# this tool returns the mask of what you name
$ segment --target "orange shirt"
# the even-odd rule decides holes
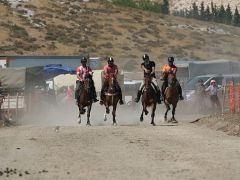
[[[176,75],[177,69],[177,67],[175,65],[171,66],[170,66],[167,64],[163,66],[162,71],[164,73],[172,74]]]

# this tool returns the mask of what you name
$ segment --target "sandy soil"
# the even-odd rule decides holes
[[[183,117],[179,117],[180,122],[178,126],[168,126],[159,121],[159,116],[156,127],[150,126],[148,120],[143,124],[111,126],[109,122],[98,126],[86,127],[85,125],[65,126],[24,126],[5,128],[0,128],[0,179],[7,179],[26,179],[94,179],[98,180],[115,179],[123,180],[128,179],[134,180],[179,179],[188,180],[200,179],[223,180],[227,179],[238,180],[240,177],[240,141],[239,137],[229,136],[221,132],[211,130],[194,124],[188,123],[189,119]],[[122,122],[119,116],[117,121]]]

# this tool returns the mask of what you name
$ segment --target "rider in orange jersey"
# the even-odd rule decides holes
[[[162,71],[163,79],[162,77],[163,82],[161,90],[162,90],[162,96],[164,99],[164,95],[165,91],[168,86],[168,74],[173,74],[175,76],[176,82],[176,87],[178,91],[180,100],[183,100],[184,99],[182,95],[182,89],[180,85],[180,84],[176,78],[177,68],[173,63],[174,61],[174,57],[168,57],[168,64],[167,64],[163,66]]]

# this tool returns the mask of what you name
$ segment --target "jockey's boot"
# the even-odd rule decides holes
[[[159,89],[157,92],[157,100],[158,104],[161,104],[161,93]]]
[[[120,89],[119,92],[119,104],[122,105],[124,104],[122,97],[122,93]]]
[[[104,104],[103,100],[104,96],[104,88],[102,88],[100,94],[100,105],[103,105]]]
[[[178,85],[177,88],[179,95],[180,100],[184,100],[184,97],[182,95],[182,89],[180,85]]]
[[[134,102],[138,103],[140,99],[142,91],[141,93],[140,89],[137,94],[137,96],[134,101]]]
[[[123,105],[124,103],[122,99],[120,99],[119,102],[120,105]]]
[[[95,90],[93,93],[93,101],[94,103],[100,101],[97,99],[97,95]]]

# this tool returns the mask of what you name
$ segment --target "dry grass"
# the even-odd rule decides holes
[[[204,22],[176,17],[162,15],[129,8],[117,7],[102,1],[92,1],[88,3],[80,3],[74,0],[66,1],[63,5],[57,1],[42,0],[41,3],[34,1],[27,2],[23,6],[36,11],[32,21],[37,24],[41,23],[45,25],[39,28],[32,26],[26,18],[21,17],[23,12],[12,13],[8,6],[0,4],[0,12],[2,18],[0,22],[2,28],[0,38],[1,42],[0,49],[0,54],[5,55],[21,54],[68,55],[73,55],[82,52],[88,52],[93,56],[100,56],[113,55],[116,59],[130,57],[141,58],[143,53],[149,53],[151,57],[161,63],[166,60],[168,55],[173,55],[180,58],[201,60],[221,58],[222,57],[239,61],[240,53],[235,47],[240,47],[240,29],[217,24]],[[197,32],[193,29],[203,27],[210,27],[219,28],[231,34],[221,35],[215,33]],[[195,28],[178,28],[178,25],[189,25]],[[127,61],[122,60],[119,64],[124,67]],[[222,49],[226,49],[223,56]]]

